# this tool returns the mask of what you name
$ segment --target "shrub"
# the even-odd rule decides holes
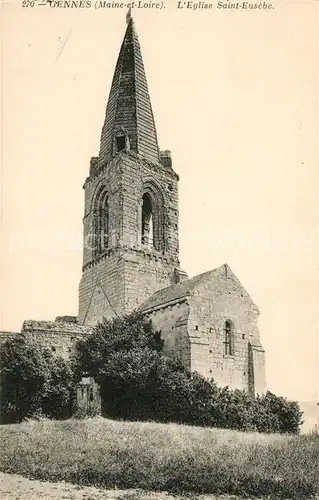
[[[257,402],[261,412],[265,413],[270,421],[269,427],[281,433],[293,433],[291,434],[299,433],[300,427],[303,423],[302,418],[303,412],[300,411],[300,408],[298,403],[294,401],[290,401],[286,398],[277,396],[268,390],[265,395],[257,397]]]
[[[80,376],[82,372],[87,372],[94,376],[101,387],[101,391],[104,414],[114,418],[122,418],[134,420],[155,420],[163,422],[174,421],[193,424],[212,425],[212,417],[207,410],[210,403],[214,387],[199,374],[188,372],[178,360],[167,357],[162,353],[163,343],[159,333],[153,331],[151,322],[137,312],[122,318],[118,318],[113,321],[105,321],[98,325],[91,336],[78,342],[74,362],[74,371]]]
[[[69,364],[61,358],[53,356],[50,350],[43,348],[35,342],[28,342],[24,337],[20,336],[4,343],[1,349],[0,383],[1,405],[1,423],[21,422],[23,419],[44,416],[51,418],[66,418],[70,416],[72,411],[72,401],[71,392],[73,375]]]
[[[73,367],[76,374],[80,377],[83,372],[88,372],[97,379],[100,376],[111,357],[117,353],[129,352],[134,349],[139,349],[148,348],[153,351],[157,352],[161,352],[163,347],[163,342],[160,337],[160,333],[153,331],[151,321],[147,321],[144,316],[138,313],[135,313],[121,317],[117,317],[112,320],[104,320],[96,325],[92,334],[84,339],[78,341],[76,345],[76,353],[73,359]]]
[[[243,391],[217,387],[213,381],[209,381],[196,372],[190,372],[177,360],[163,355],[163,343],[158,332],[154,332],[150,321],[137,312],[124,317],[98,324],[92,335],[79,341],[76,346],[76,354],[70,362],[56,356],[33,341],[29,342],[22,336],[6,342],[2,348],[0,377],[1,389],[1,423],[18,422],[24,419],[44,416],[57,419],[69,418],[75,412],[76,417],[94,416],[96,412],[94,408],[88,412],[76,408],[74,384],[85,373],[92,375],[101,387],[102,413],[113,418],[136,420],[152,420],[160,422],[175,422],[193,425],[221,427],[232,429],[270,433],[299,433],[302,413],[297,403],[269,392],[255,398]]]
[[[250,431],[290,433],[297,433],[301,424],[301,413],[297,403],[288,401],[269,392],[264,396],[254,398],[245,391],[220,388],[197,373],[188,371],[178,360],[166,357],[163,353],[163,343],[158,332],[154,332],[150,321],[137,312],[109,322],[105,320],[97,326],[91,336],[78,342],[73,363],[74,370],[78,377],[85,371],[95,378],[101,387],[103,414],[110,417],[133,420],[153,420],[161,422],[175,422],[193,425],[211,426]]]

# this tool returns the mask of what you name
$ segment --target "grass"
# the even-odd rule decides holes
[[[300,499],[309,498],[319,492],[319,435],[288,436],[252,434],[226,430],[151,423],[110,421],[102,418],[84,420],[26,422],[22,424],[2,426],[0,430],[1,443],[0,470],[42,480],[61,481],[106,488],[137,488],[155,491],[187,492],[243,495]]]
[[[70,500],[239,500],[241,498],[227,495],[222,496],[189,494],[174,495],[166,492],[157,492],[135,489],[124,490],[116,489],[106,489],[96,488],[92,486],[82,486],[61,482],[56,483],[33,480],[18,475],[2,473],[0,471],[0,498],[7,500]]]

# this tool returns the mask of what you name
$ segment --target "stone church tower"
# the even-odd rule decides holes
[[[164,352],[169,356],[177,356],[188,368],[216,381],[220,385],[227,385],[254,393],[263,391],[265,387],[265,360],[257,323],[259,314],[258,308],[227,264],[189,279],[180,269],[178,239],[178,177],[172,168],[170,151],[159,151],[153,114],[140,47],[133,20],[129,14],[127,27],[115,69],[102,130],[99,156],[92,158],[89,175],[84,184],[85,194],[83,272],[79,289],[79,314],[76,323],[83,328],[92,326],[104,317],[111,318],[138,309],[149,318],[164,340]]]
[[[91,159],[89,175],[85,182],[84,236],[82,277],[79,288],[79,310],[77,316],[59,316],[53,321],[24,321],[21,334],[42,343],[58,354],[68,358],[77,340],[91,334],[93,326],[104,317],[110,319],[137,309],[150,319],[155,329],[162,334],[165,355],[178,357],[189,370],[198,372],[208,379],[214,379],[219,386],[243,389],[253,394],[265,392],[265,352],[261,342],[258,325],[259,309],[243,286],[227,264],[190,278],[180,269],[178,233],[178,176],[172,168],[170,151],[159,151],[154,120],[140,46],[133,22],[130,15],[112,81],[101,138],[99,156]],[[0,332],[0,343],[17,334],[10,332]]]
[[[178,176],[172,168],[170,151],[159,151],[155,125],[140,46],[133,20],[130,16],[118,58],[111,86],[101,138],[99,156],[91,159],[89,175],[84,184],[85,196],[83,272],[79,289],[79,305],[78,324],[91,326],[104,317],[109,318],[129,312],[138,307],[156,291],[185,278],[179,266],[178,217]]]

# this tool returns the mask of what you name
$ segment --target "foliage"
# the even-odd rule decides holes
[[[276,425],[276,430],[281,433],[299,433],[301,423],[303,423],[302,418],[303,412],[301,411],[298,403],[294,401],[290,401],[286,398],[277,396],[269,391],[264,395],[257,397],[257,402],[259,406],[268,416],[268,421],[276,419],[276,423],[273,422],[268,426],[273,429]]]
[[[92,485],[102,488],[142,488],[148,490],[183,491],[183,497],[193,498],[192,493],[241,495],[246,498],[289,498],[301,500],[319,493],[319,435],[288,435],[249,433],[230,430],[148,422],[131,422],[107,420],[100,417],[95,419],[80,420],[25,422],[20,425],[0,427],[1,450],[0,459],[0,471],[24,475],[42,480],[61,481]]]
[[[163,341],[161,340],[159,331],[154,333],[151,322],[146,320],[144,316],[138,313],[135,313],[121,317],[117,317],[112,320],[104,320],[96,325],[93,334],[77,342],[77,351],[74,361],[74,369],[80,378],[82,372],[88,372],[97,379],[105,369],[105,365],[110,365],[109,360],[117,353],[129,352],[134,349],[138,349],[142,350],[146,348],[156,352],[161,352],[163,347]]]
[[[269,391],[262,395],[258,395],[254,398],[246,392],[241,390],[230,390],[228,386],[223,388],[216,388],[216,394],[214,402],[214,406],[218,412],[220,426],[226,428],[248,431],[256,431],[264,433],[286,433],[295,434],[299,433],[302,422],[302,413],[297,402],[287,400],[286,398],[277,396]]]
[[[154,332],[150,321],[137,312],[109,322],[105,320],[97,326],[91,336],[78,342],[73,367],[78,376],[85,371],[95,378],[100,385],[103,405],[103,414],[112,418],[135,420],[153,420],[161,422],[175,422],[194,425],[211,426],[250,431],[288,433],[298,433],[301,422],[301,414],[298,404],[277,396],[269,392],[265,395],[255,398],[244,391],[217,387],[213,381],[208,381],[198,373],[188,371],[178,360],[169,358],[163,354],[163,343],[159,332]]]
[[[71,391],[73,375],[70,365],[61,358],[53,356],[50,350],[43,348],[35,342],[28,342],[22,335],[14,339],[6,341],[1,348],[0,384],[1,398],[1,423],[21,422],[23,419],[44,416],[52,418],[66,418],[71,415],[72,405]]]
[[[22,336],[6,342],[2,347],[1,364],[1,423],[19,422],[24,419],[42,416],[58,419],[71,417],[72,412],[78,419],[96,415],[94,408],[88,412],[75,407],[75,383],[80,380],[84,373],[94,377],[100,386],[103,414],[115,419],[148,420],[179,423],[269,433],[299,433],[302,413],[297,403],[268,392],[255,398],[244,391],[217,387],[214,381],[209,381],[196,372],[190,372],[177,360],[164,355],[160,332],[154,332],[150,321],[137,312],[124,317],[98,324],[91,335],[77,342],[75,357],[70,362],[53,355],[34,341],[28,341]]]

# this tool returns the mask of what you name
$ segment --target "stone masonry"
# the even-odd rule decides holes
[[[54,321],[25,321],[20,334],[0,331],[0,343],[16,334],[38,340],[57,354],[68,358],[77,339],[90,334],[94,325],[105,317],[109,319],[138,310],[151,319],[155,328],[161,332],[165,353],[179,358],[191,370],[197,371],[207,378],[215,380],[218,385],[247,390],[251,393],[262,393],[265,389],[265,355],[258,328],[259,309],[227,264],[189,279],[179,264],[179,233],[178,176],[173,169],[170,150],[160,151],[140,46],[133,20],[128,15],[128,22],[115,69],[102,130],[99,155],[91,158],[89,174],[84,184],[83,253],[82,275],[79,287],[79,308],[77,317],[59,317]]]
[[[178,253],[178,201],[177,184],[178,178],[171,168],[149,162],[130,151],[118,154],[105,166],[91,172],[85,184],[84,246],[83,273],[79,290],[79,323],[88,325],[93,324],[103,316],[110,318],[130,311],[136,308],[154,292],[159,289],[175,282],[182,273],[179,268]],[[104,252],[94,257],[94,244],[91,244],[94,235],[93,220],[94,215],[93,200],[102,185],[107,190],[109,203],[109,242]],[[142,243],[142,201],[144,192],[155,192],[154,199],[159,194],[157,203],[161,246],[157,249]]]
[[[77,317],[58,317],[53,321],[28,320],[24,321],[20,332],[0,332],[0,347],[6,340],[10,340],[18,336],[22,336],[31,341],[35,341],[43,347],[50,349],[55,354],[67,359],[73,352],[75,342],[91,333],[92,329],[88,327],[79,326],[75,321]]]
[[[79,324],[92,325],[103,316],[109,318],[131,311],[139,306],[154,292],[179,280],[185,274],[179,269],[178,246],[178,175],[173,171],[170,152],[159,150],[152,109],[140,47],[133,21],[130,18],[120,51],[111,87],[102,133],[99,157],[92,157],[89,175],[84,184],[85,196],[83,273],[79,289]],[[149,207],[152,218],[153,240],[151,244],[143,238],[143,201],[149,199]],[[107,240],[103,249],[99,248],[102,226],[107,229]],[[101,209],[105,211],[105,219],[102,225],[99,218]]]
[[[227,264],[214,270],[206,272],[180,284],[173,285],[156,293],[142,305],[141,309],[152,321],[155,328],[161,331],[162,337],[165,341],[164,348],[167,355],[178,355],[189,369],[199,372],[207,378],[213,378],[218,385],[258,392],[263,392],[265,385],[264,351],[260,343],[260,336],[257,323],[259,311],[247,292],[242,286]],[[229,319],[233,326],[231,334],[233,346],[232,352],[225,352],[225,323]]]

